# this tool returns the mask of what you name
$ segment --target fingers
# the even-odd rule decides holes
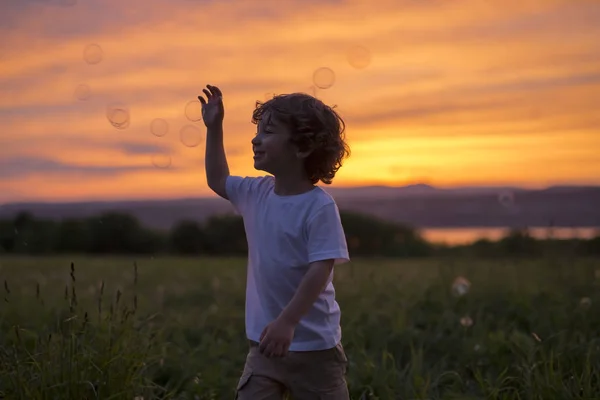
[[[206,97],[206,101],[203,96],[198,96],[199,101],[204,105],[214,97],[216,97],[219,99],[223,98],[222,97],[222,93],[220,89],[218,87],[210,85],[206,85],[206,89],[202,89],[202,90]]]
[[[272,339],[268,338],[261,341],[259,347],[260,351],[264,356],[269,357],[283,357],[287,355],[288,351],[288,347],[285,343],[273,341]]]
[[[273,351],[273,356],[278,357],[282,357],[286,355],[287,351],[286,352],[286,347],[284,343],[277,343]]]
[[[269,342],[268,338],[265,338],[264,333],[263,331],[263,336],[262,334],[260,339],[259,346],[259,351],[263,354]]]
[[[271,341],[265,350],[265,355],[268,357],[279,357],[279,347],[278,343]]]
[[[218,87],[210,85],[207,85],[207,87],[209,87],[215,96],[216,95],[218,97],[222,97],[222,93]]]
[[[261,341],[259,347],[260,352],[267,357],[271,357],[271,350],[273,346],[273,344],[268,338],[266,339]]]

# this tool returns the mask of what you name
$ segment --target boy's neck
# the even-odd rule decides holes
[[[311,190],[315,187],[312,183],[307,177],[291,176],[286,176],[277,175],[275,178],[274,193],[280,196],[288,196],[301,194],[307,192]]]

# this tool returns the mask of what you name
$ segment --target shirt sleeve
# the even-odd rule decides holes
[[[346,240],[337,205],[333,202],[322,206],[308,222],[307,226],[308,246],[308,259],[309,263],[322,260],[334,259],[336,265],[350,261]]]
[[[225,188],[228,199],[239,214],[243,214],[245,210],[254,187],[256,184],[256,178],[252,177],[246,177],[231,175],[227,177]]]
[[[229,200],[239,214],[243,215],[248,208],[249,204],[263,193],[267,188],[270,181],[270,176],[248,177],[231,175],[227,177],[225,188],[227,196]]]

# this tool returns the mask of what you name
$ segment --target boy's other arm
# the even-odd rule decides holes
[[[309,268],[292,299],[278,317],[295,327],[298,324],[304,315],[306,315],[326,286],[334,265],[334,259],[316,261],[309,264]]]
[[[302,280],[292,299],[277,318],[264,328],[260,338],[259,351],[268,357],[281,357],[286,355],[294,335],[295,328],[302,318],[310,309],[326,286],[330,275],[334,265],[334,259],[323,260],[315,261],[309,264],[309,268]]]
[[[326,287],[328,279],[337,260],[342,261],[348,260],[347,247],[338,209],[335,203],[330,203],[320,209],[308,224],[308,232],[309,268],[291,301],[278,317],[290,324],[297,325],[304,315],[308,313],[311,307]]]
[[[207,135],[205,157],[205,167],[207,182],[208,186],[217,194],[223,198],[228,200],[226,192],[226,181],[230,173],[225,153],[223,141],[223,128],[222,123],[216,126],[212,126],[207,129]]]

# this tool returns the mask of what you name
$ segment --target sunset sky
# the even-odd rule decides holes
[[[442,187],[460,185],[515,185],[537,187],[559,184],[600,184],[600,0],[325,0],[218,0],[2,0],[0,7],[0,201],[54,201],[192,197],[210,195],[204,173],[204,140],[196,147],[183,146],[179,131],[189,123],[206,132],[203,123],[186,120],[184,109],[208,82],[222,88],[225,104],[225,141],[231,173],[254,176],[250,142],[257,128],[249,121],[256,100],[264,100],[267,93],[313,92],[313,71],[324,66],[335,72],[335,83],[328,89],[316,89],[316,95],[328,104],[335,105],[347,124],[347,138],[353,152],[336,177],[335,187],[369,184],[400,185],[422,182]],[[126,129],[117,129],[107,119],[107,105],[121,102],[130,113]],[[370,62],[364,69],[353,66],[347,55],[356,45],[369,50]],[[84,48],[95,43],[102,49],[101,61],[90,64],[84,60]],[[150,125],[154,118],[167,120],[169,128],[165,137],[152,135]],[[90,87],[89,99],[81,100],[75,95],[78,84]],[[151,161],[170,156],[170,168],[157,168]]]

